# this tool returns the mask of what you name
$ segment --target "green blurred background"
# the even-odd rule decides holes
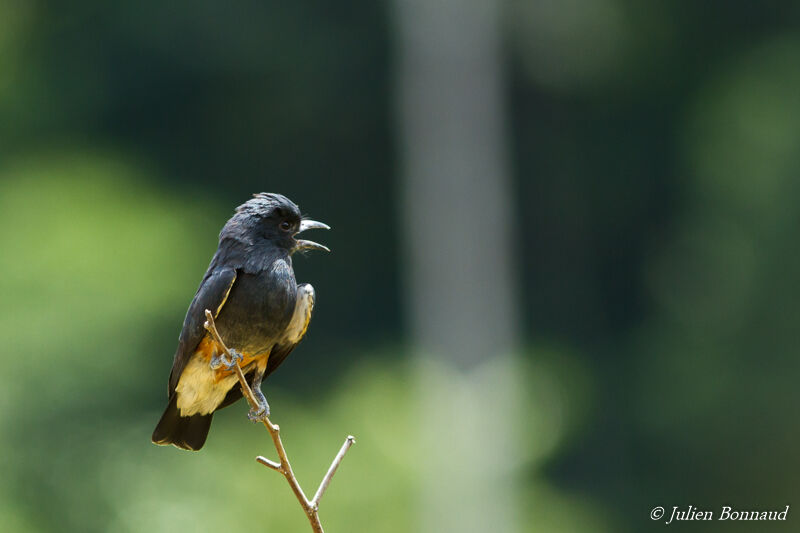
[[[319,298],[307,339],[264,387],[298,475],[310,493],[346,434],[358,437],[323,502],[321,515],[328,531],[406,532],[421,528],[417,514],[421,467],[414,434],[425,409],[412,408],[416,391],[404,296],[400,154],[397,147],[394,10],[385,2],[133,2],[0,0],[0,330],[4,368],[0,379],[0,531],[305,531],[307,524],[283,479],[252,461],[256,454],[272,455],[267,433],[247,422],[243,404],[218,413],[206,447],[197,455],[151,445],[149,435],[164,405],[166,382],[183,315],[216,246],[217,233],[236,206],[258,191],[282,192],[335,229],[317,237],[334,251],[295,259],[298,280],[313,282]],[[518,410],[505,414],[519,430],[510,480],[518,497],[515,531],[642,531],[667,527],[648,518],[652,507],[776,509],[799,503],[800,339],[800,5],[796,2],[571,0],[502,2],[501,35],[514,223],[522,347],[517,357],[524,389]],[[691,531],[760,530],[760,524],[675,524]],[[793,509],[784,528],[800,527]]]

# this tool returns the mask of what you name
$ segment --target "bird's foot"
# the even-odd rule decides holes
[[[232,357],[231,361],[225,363],[225,369],[229,371],[233,370],[237,364],[242,362],[244,358],[242,354],[232,349],[228,349]]]
[[[210,366],[212,370],[216,370],[222,367],[229,371],[233,370],[236,364],[243,361],[244,357],[234,349],[229,349],[232,359],[229,360],[223,352],[213,356],[210,361]]]
[[[248,414],[248,418],[255,423],[262,422],[270,415],[270,407],[262,391],[258,387],[254,387],[253,392],[259,402],[259,409],[253,409],[251,408]]]

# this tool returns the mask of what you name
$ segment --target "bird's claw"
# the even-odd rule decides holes
[[[255,410],[251,408],[247,415],[250,421],[257,423],[263,422],[268,417],[270,413],[269,408],[265,408],[262,406],[259,410]]]
[[[232,349],[228,349],[232,357],[229,361],[224,352],[213,356],[210,361],[210,366],[213,371],[221,367],[223,367],[229,371],[233,370],[237,363],[243,361],[244,357],[239,353]]]
[[[256,387],[253,392],[259,402],[259,407],[257,410],[251,408],[248,414],[248,418],[255,423],[262,422],[270,415],[270,407],[262,391],[261,391]]]
[[[242,362],[244,358],[243,355],[232,349],[228,349],[232,357],[231,362],[225,361],[224,365],[226,370],[230,371],[234,369],[237,364]]]

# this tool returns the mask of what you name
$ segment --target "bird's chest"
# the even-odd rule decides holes
[[[295,306],[297,287],[291,266],[282,261],[278,261],[269,269],[256,274],[239,273],[228,297],[217,318],[217,328],[228,346],[242,352],[253,354],[269,350],[279,338],[291,319]]]

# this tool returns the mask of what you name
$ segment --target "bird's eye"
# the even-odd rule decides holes
[[[279,226],[281,230],[285,231],[289,231],[291,229],[291,225],[290,222],[286,221],[282,221]]]

